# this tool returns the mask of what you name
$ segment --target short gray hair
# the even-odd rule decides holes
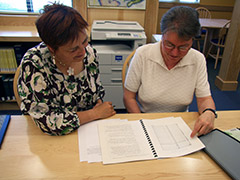
[[[161,29],[161,33],[164,34],[169,31],[172,31],[177,33],[179,37],[185,39],[189,39],[199,35],[200,29],[199,17],[198,12],[194,9],[190,7],[186,6],[176,6],[172,8],[163,15],[160,25]]]

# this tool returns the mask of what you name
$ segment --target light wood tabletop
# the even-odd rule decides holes
[[[207,50],[208,52],[210,42],[212,38],[216,37],[218,35],[219,31],[229,20],[225,19],[215,19],[203,18],[199,18],[199,21],[201,25],[201,27],[207,29],[207,30],[204,41],[203,47],[203,51],[202,51],[204,55],[207,55]]]
[[[199,21],[201,25],[201,27],[212,28],[221,28],[230,20],[224,19],[215,19],[203,18],[199,18]]]
[[[58,180],[65,179],[90,179],[118,180],[123,179],[143,180],[166,179],[200,179],[209,179],[214,180],[227,179],[231,179],[217,164],[202,151],[197,152],[186,156],[174,158],[133,162],[117,164],[105,165],[101,163],[94,163],[80,162],[79,158],[78,139],[78,135],[76,131],[68,135],[59,137],[55,136],[50,136],[42,133],[28,116],[12,116],[0,153],[0,179],[10,179],[14,180],[19,179],[54,179]],[[198,116],[198,112],[186,112],[184,113],[168,113],[136,114],[117,114],[110,118],[118,118],[132,120],[147,119],[151,119],[174,116],[175,117],[182,117],[184,121],[188,124],[190,128],[193,128],[194,123]],[[240,111],[219,111],[219,117],[215,122],[215,127],[224,130],[230,129],[239,126],[240,122]]]

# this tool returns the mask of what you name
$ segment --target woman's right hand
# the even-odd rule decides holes
[[[116,111],[115,111],[113,106],[111,102],[105,102],[101,103],[97,103],[93,108],[93,110],[97,118],[98,119],[107,118],[116,114]]]

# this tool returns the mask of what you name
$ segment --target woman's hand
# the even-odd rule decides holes
[[[116,114],[116,112],[113,107],[111,102],[103,102],[100,100],[99,99],[97,103],[93,108],[93,110],[98,120],[99,119],[106,118]]]
[[[191,137],[193,137],[197,134],[198,136],[209,133],[212,129],[213,131],[214,125],[215,115],[210,111],[205,111],[205,112],[201,114],[195,123],[194,128],[191,134]]]

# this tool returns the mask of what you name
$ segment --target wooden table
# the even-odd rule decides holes
[[[142,180],[165,179],[199,179],[212,179],[210,180],[231,179],[217,164],[202,151],[197,152],[183,157],[143,161],[126,163],[109,165],[102,165],[102,163],[94,163],[80,162],[79,158],[78,139],[77,131],[69,135],[58,137],[46,135],[42,133],[28,116],[12,116],[0,153],[0,179],[54,179],[58,180],[65,179],[89,179],[117,180],[124,179]],[[191,129],[198,116],[197,112],[187,112],[183,113],[163,113],[141,114],[117,114],[111,118],[126,118],[130,120],[137,120],[143,118],[147,118],[152,119],[173,116],[177,117],[181,116],[190,127]],[[218,128],[224,130],[239,126],[240,122],[240,111],[221,111],[215,125]]]
[[[202,28],[208,29],[207,30],[204,42],[203,49],[203,54],[207,55],[206,54],[209,48],[209,43],[214,36],[214,35],[218,35],[219,30],[230,20],[224,19],[213,19],[203,18],[199,18],[200,23]]]

